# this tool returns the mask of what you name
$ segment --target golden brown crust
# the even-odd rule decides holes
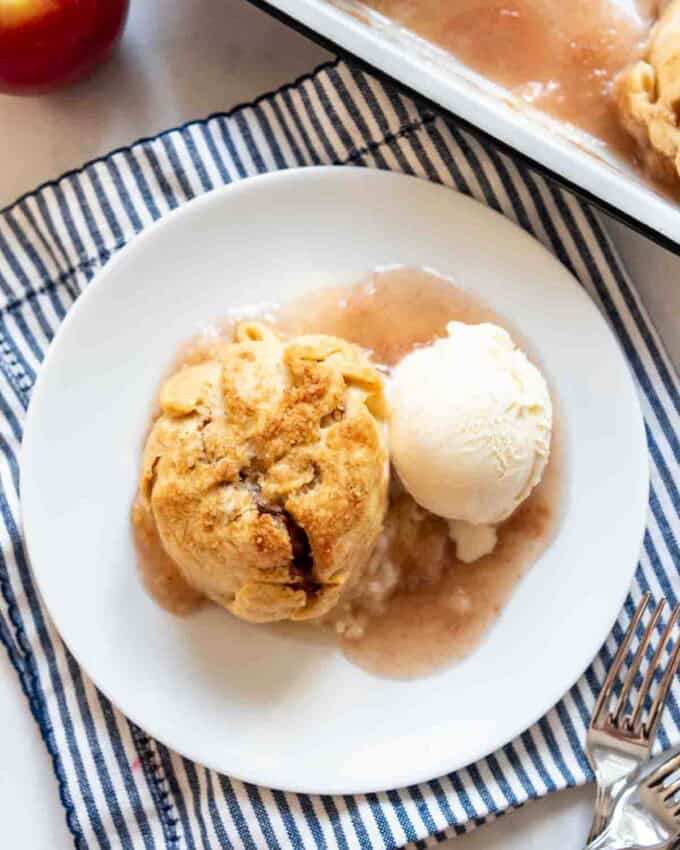
[[[678,183],[680,177],[680,0],[673,0],[665,6],[661,16],[653,29],[643,58],[621,73],[617,81],[615,93],[622,124],[635,140],[646,168],[654,176],[668,183]]]
[[[382,527],[386,503],[387,455],[381,418],[385,408],[381,379],[359,347],[329,336],[307,336],[285,341],[258,323],[243,323],[236,329],[235,342],[218,347],[215,360],[181,369],[164,383],[160,397],[161,411],[144,448],[139,498],[152,512],[163,547],[191,586],[243,618],[255,622],[320,617],[336,603],[342,591],[363,569]]]

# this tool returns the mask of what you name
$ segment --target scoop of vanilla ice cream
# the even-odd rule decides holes
[[[447,327],[448,336],[409,354],[397,365],[392,378],[390,435],[392,460],[406,489],[419,504],[431,512],[450,521],[452,538],[464,537],[457,546],[472,560],[493,549],[496,534],[468,528],[464,524],[493,526],[509,517],[540,480],[549,456],[552,425],[552,405],[546,382],[537,369],[518,348],[505,330],[493,324],[468,325],[452,321]]]

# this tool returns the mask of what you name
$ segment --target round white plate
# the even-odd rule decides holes
[[[21,475],[24,525],[31,562],[47,607],[69,648],[101,690],[134,721],[169,746],[195,760],[242,779],[276,788],[319,793],[363,792],[416,783],[463,766],[498,748],[541,716],[575,682],[602,644],[621,606],[632,577],[643,532],[648,476],[642,419],[628,368],[605,322],[571,275],[539,244],[500,215],[453,191],[411,178],[371,170],[317,168],[258,177],[209,194],[168,215],[113,259],[73,307],[52,345],[35,387],[25,430]],[[559,393],[566,435],[569,485],[564,519],[556,539],[522,582],[481,648],[463,663],[430,678],[407,682],[376,679],[349,663],[331,643],[306,644],[273,630],[242,623],[214,607],[184,620],[163,612],[141,590],[128,520],[151,401],[178,344],[232,308],[264,301],[282,300],[325,285],[351,283],[376,266],[396,263],[431,266],[483,297],[518,326],[532,344]]]

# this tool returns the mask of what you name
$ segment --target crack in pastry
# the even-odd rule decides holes
[[[189,586],[244,619],[255,622],[312,619],[326,614],[362,575],[383,525],[387,499],[388,464],[384,421],[386,407],[381,379],[361,348],[336,338],[320,335],[283,339],[263,325],[249,321],[236,327],[235,342],[217,347],[212,360],[180,369],[163,384],[160,395],[160,413],[145,445],[139,499],[152,517],[163,548]]]
[[[256,509],[261,515],[265,514],[276,518],[282,522],[288,534],[292,553],[291,570],[296,579],[287,586],[301,588],[310,593],[317,593],[323,586],[312,578],[314,571],[314,560],[309,539],[303,527],[299,525],[287,510],[279,505],[268,505],[262,502],[259,497],[261,490],[256,484],[252,489],[256,502]]]

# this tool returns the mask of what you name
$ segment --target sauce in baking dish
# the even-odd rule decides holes
[[[610,92],[614,76],[636,56],[647,31],[646,24],[610,0],[363,0],[366,4],[430,41],[446,49],[471,68],[509,89],[521,99],[560,119],[570,122],[595,136],[619,152],[632,155],[633,144],[620,126]]]

